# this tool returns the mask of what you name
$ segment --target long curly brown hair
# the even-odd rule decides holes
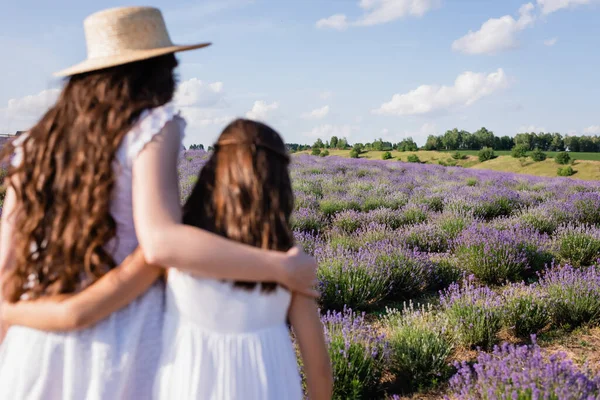
[[[278,133],[264,124],[248,120],[237,119],[225,128],[214,147],[214,152],[200,172],[198,181],[184,207],[183,223],[204,229],[235,241],[264,249],[283,251],[289,250],[294,245],[294,238],[290,226],[290,218],[294,205],[294,199],[288,167],[290,161],[284,142]],[[262,282],[262,291],[272,291],[277,285],[272,282]],[[257,284],[248,282],[236,282],[236,287],[253,288]]]
[[[26,293],[28,299],[46,295],[73,292],[92,283],[116,264],[105,245],[116,236],[116,223],[110,212],[111,195],[115,184],[115,154],[125,134],[132,128],[142,111],[163,105],[172,100],[176,85],[174,70],[178,63],[173,54],[102,70],[73,76],[68,80],[57,101],[29,132],[17,150],[22,152],[22,163],[8,172],[9,184],[14,188],[18,204],[14,217],[16,267],[9,272],[4,283],[4,297],[10,301],[17,301]],[[1,156],[4,161],[16,150],[12,144],[4,148]]]

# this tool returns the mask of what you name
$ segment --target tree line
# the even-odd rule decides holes
[[[455,129],[446,131],[443,135],[436,136],[432,135],[429,136],[424,147],[425,150],[479,150],[486,147],[492,148],[496,150],[511,150],[514,146],[518,146],[530,151],[537,149],[544,151],[562,151],[567,150],[575,152],[600,152],[600,137],[596,136],[581,136],[563,135],[557,132],[551,133],[546,133],[542,132],[538,133],[533,132],[529,133],[519,133],[512,138],[508,136],[497,137],[494,133],[484,127],[472,133],[467,131]]]
[[[581,136],[563,135],[557,132],[553,133],[520,133],[512,137],[505,135],[500,137],[484,127],[472,133],[464,130],[452,129],[441,135],[429,135],[425,144],[421,149],[444,151],[477,150],[489,148],[499,151],[510,151],[516,146],[526,151],[532,151],[536,149],[544,151],[600,152],[600,137],[585,135]],[[325,150],[354,150],[359,153],[367,151],[416,151],[420,149],[412,138],[408,137],[397,143],[386,141],[380,138],[371,142],[350,144],[346,138],[339,138],[333,135],[328,142],[319,138],[312,145],[292,143],[286,143],[288,150],[292,153],[316,149]],[[189,147],[190,150],[205,150],[204,144],[194,144]],[[209,146],[206,150],[211,151],[213,146]]]

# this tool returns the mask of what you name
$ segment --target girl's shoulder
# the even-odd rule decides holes
[[[117,159],[123,164],[130,165],[146,144],[150,143],[161,131],[166,124],[171,121],[176,122],[179,128],[180,140],[183,141],[186,124],[185,119],[181,116],[172,103],[169,103],[162,106],[143,111],[136,122],[128,133],[124,136],[117,154]]]

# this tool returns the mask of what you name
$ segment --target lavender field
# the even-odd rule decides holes
[[[587,360],[570,359],[566,354],[550,350],[555,340],[564,342],[581,331],[598,337],[600,320],[600,267],[595,267],[600,257],[600,182],[553,179],[440,166],[295,155],[292,173],[297,207],[292,221],[298,243],[318,259],[323,320],[335,372],[335,397],[341,399],[404,398],[505,399],[600,399],[600,340],[589,344]],[[184,200],[189,193],[207,153],[188,150],[179,170]]]

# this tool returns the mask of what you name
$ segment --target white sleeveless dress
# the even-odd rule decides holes
[[[161,353],[161,336],[164,311],[164,284],[158,283],[128,306],[92,327],[78,332],[52,333],[16,326],[10,328],[0,348],[0,400],[109,400],[150,399]],[[174,109],[170,104],[143,113],[134,127],[126,135],[118,150],[115,164],[116,184],[111,205],[111,212],[117,223],[117,239],[108,245],[115,260],[118,264],[137,247],[138,243],[133,222],[132,203],[132,170],[133,160],[148,142],[157,134],[167,121],[175,118]],[[18,152],[13,160],[14,165],[21,162]],[[182,119],[176,118],[183,125]],[[180,131],[183,136],[183,126]]]
[[[163,351],[155,391],[155,399],[162,400],[243,400],[302,400],[302,392],[296,357],[286,322],[291,296],[288,291],[280,287],[269,293],[261,293],[259,285],[252,291],[234,287],[232,283],[208,279],[200,279],[170,268],[167,281],[166,309],[163,333]]]

